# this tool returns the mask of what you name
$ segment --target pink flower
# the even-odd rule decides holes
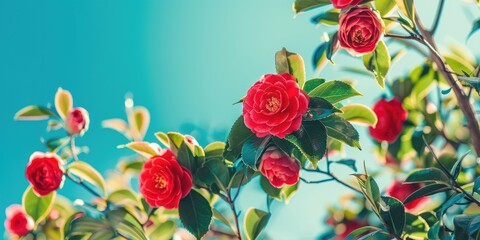
[[[29,232],[34,229],[34,222],[32,218],[28,216],[21,205],[14,204],[10,206],[6,209],[6,213],[5,228],[9,234],[13,235],[20,236],[20,237],[25,235]]]
[[[271,146],[264,152],[261,158],[260,166],[260,170],[261,174],[267,178],[272,186],[279,188],[283,187],[285,185],[292,185],[296,184],[299,180],[300,164],[296,159],[290,157],[282,151],[275,146]]]
[[[68,114],[65,121],[65,128],[70,135],[83,135],[86,130],[87,132],[89,125],[89,117],[88,113],[85,109],[81,108],[76,108],[71,111]]]
[[[35,152],[30,156],[30,161],[26,169],[26,177],[31,184],[35,193],[40,196],[44,196],[58,189],[61,185],[63,181],[63,172],[60,164],[62,159],[54,153],[49,153]]]
[[[363,6],[354,7],[341,14],[339,21],[340,26],[338,33],[340,46],[346,49],[352,56],[359,56],[374,51],[378,43],[381,39],[383,35],[383,23],[378,13],[372,11],[369,7]]]
[[[291,133],[298,130],[301,126],[302,120],[302,116],[308,109],[309,96],[303,90],[299,89],[298,85],[294,76],[286,73],[280,74],[268,74],[264,76],[250,88],[243,102],[243,115],[245,124],[257,137],[261,138],[271,134],[280,138],[282,138]]]

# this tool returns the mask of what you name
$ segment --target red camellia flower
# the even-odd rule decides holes
[[[331,0],[332,3],[334,7],[338,9],[342,9],[350,6],[354,6],[360,3],[363,0]]]
[[[342,227],[337,227],[336,230],[336,234],[337,234],[334,240],[342,240],[346,239],[349,234],[353,231],[362,227],[368,226],[368,223],[358,220],[355,219],[347,221],[341,225],[340,226]],[[366,234],[367,232],[366,232],[363,234],[358,236],[362,236]]]
[[[358,7],[354,7],[341,14],[339,21],[340,26],[339,29],[338,34],[340,45],[348,51],[352,56],[359,56],[374,51],[383,34],[383,23],[378,13],[375,12],[367,6],[359,6]]]
[[[32,218],[26,214],[22,206],[17,204],[9,206],[6,210],[5,228],[9,234],[19,236],[24,236],[34,228],[34,222]]]
[[[145,163],[139,177],[140,187],[140,191],[149,205],[153,207],[164,207],[167,209],[171,209],[178,208],[179,201],[189,193],[192,187],[192,176],[190,171],[180,165],[176,158],[170,150],[163,150],[158,156],[154,156]]]
[[[270,146],[264,153],[261,158],[260,166],[260,170],[261,174],[267,178],[273,187],[280,188],[286,185],[292,185],[296,184],[299,180],[299,176],[300,166],[299,162],[295,159],[290,157],[282,151],[274,146]]]
[[[83,135],[84,132],[88,130],[89,124],[89,117],[88,113],[85,109],[81,108],[76,108],[71,111],[68,114],[65,121],[65,128],[70,135]]]
[[[396,180],[388,187],[387,192],[388,195],[397,199],[403,202],[404,202],[407,197],[414,192],[422,187],[422,184],[418,183],[411,183],[405,184],[401,181]],[[410,202],[406,204],[404,204],[406,210],[411,212],[417,210],[417,207],[421,207],[429,199],[427,196],[423,196]]]
[[[31,184],[35,193],[40,196],[44,196],[56,190],[61,186],[63,179],[63,172],[60,164],[62,161],[60,157],[53,153],[49,153],[35,152],[30,157],[30,161],[26,169],[26,177]]]
[[[376,103],[374,105],[372,109],[377,116],[378,120],[375,128],[371,127],[369,129],[370,135],[377,141],[383,141],[394,142],[401,132],[403,128],[403,124],[407,117],[407,111],[403,107],[401,102],[398,98],[394,98],[389,101],[382,99]]]
[[[269,74],[265,75],[249,89],[243,103],[243,115],[246,126],[258,137],[264,137],[270,134],[282,138],[300,128],[302,121],[302,116],[308,109],[309,96],[303,90],[299,89],[294,76],[286,73],[280,74]]]

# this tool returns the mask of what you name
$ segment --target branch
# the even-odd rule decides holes
[[[444,6],[445,0],[440,0],[437,10],[437,11],[433,24],[431,28],[430,33],[432,36],[434,35],[438,27],[442,12]]]

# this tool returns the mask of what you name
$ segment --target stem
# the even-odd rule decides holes
[[[230,238],[230,239],[238,237],[237,236],[237,235],[226,232],[223,231],[213,227],[212,228],[211,226],[210,231],[216,235],[222,235]]]
[[[76,152],[75,143],[74,136],[70,136],[70,148],[72,156],[75,161],[79,161],[78,156],[77,157]]]
[[[430,32],[432,36],[433,36],[436,31],[438,27],[441,16],[442,11],[444,6],[445,1],[444,0],[440,0],[437,10],[437,12],[432,26]]]
[[[69,173],[68,170],[64,173],[65,176],[73,182],[80,185],[86,189],[89,192],[93,195],[97,197],[105,200],[102,195],[98,193],[84,182],[83,179],[76,179],[70,175],[70,171]]]

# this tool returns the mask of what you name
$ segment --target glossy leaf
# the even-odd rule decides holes
[[[138,201],[137,197],[133,191],[129,189],[119,189],[109,194],[107,200],[113,204],[122,206],[123,205],[139,205],[139,201]]]
[[[56,116],[56,114],[49,109],[41,106],[36,106],[32,105],[23,108],[20,110],[15,114],[14,119],[19,120],[39,120],[46,119],[50,117]]]
[[[246,166],[247,166],[255,170],[257,170],[257,163],[267,146],[270,139],[269,135],[267,138],[260,139],[254,136],[253,136],[247,140],[244,144],[242,148],[242,159]]]
[[[155,132],[155,136],[165,147],[169,148],[170,146],[170,140],[168,135],[162,132],[157,132],[156,134]]]
[[[312,61],[313,63],[313,67],[318,71],[322,69],[328,61],[332,61],[333,55],[337,52],[339,48],[338,34],[336,31],[335,33],[325,40],[325,42],[319,45],[314,52]]]
[[[372,226],[366,226],[359,228],[352,231],[345,239],[346,240],[352,240],[359,239],[364,235],[367,233],[374,231],[374,232],[383,231],[382,229]]]
[[[309,10],[326,5],[331,4],[330,0],[295,0],[293,7],[294,11],[296,14]]]
[[[480,19],[477,19],[473,24],[472,28],[470,32],[467,37],[467,40],[477,31],[480,29]]]
[[[253,208],[249,208],[246,213],[245,215],[244,226],[246,236],[248,240],[253,240],[258,239],[259,236],[266,226],[270,217],[270,214],[261,210]]]
[[[340,9],[332,9],[321,13],[315,16],[311,19],[311,22],[315,24],[333,25],[337,25],[339,22]]]
[[[214,142],[212,143],[211,143],[204,148],[204,150],[206,161],[207,161],[212,158],[220,157],[221,158],[225,149],[226,146],[225,143],[221,142]]]
[[[230,222],[222,213],[218,211],[214,208],[212,208],[213,216],[213,217],[223,223],[227,226],[233,231],[236,231],[233,229],[235,229]]]
[[[349,84],[342,81],[338,81],[329,81],[324,83],[312,90],[309,94],[312,97],[320,97],[328,101],[333,104],[351,97],[357,96],[361,96],[361,94]]]
[[[414,0],[396,0],[398,6],[404,15],[409,18],[410,21],[412,21],[412,23],[415,23],[415,13]]]
[[[180,219],[186,229],[191,233],[199,240],[203,236],[208,232],[210,223],[213,215],[211,207],[208,202],[201,194],[196,191],[192,189],[188,195],[184,198],[180,200],[179,209],[178,207]]]
[[[392,11],[392,10],[396,5],[396,1],[394,0],[375,0],[375,9],[379,12],[381,16],[385,16]]]
[[[69,112],[72,110],[73,106],[73,101],[72,96],[70,92],[61,88],[59,88],[56,93],[55,98],[55,107],[57,112],[62,119],[65,119]]]
[[[150,116],[149,112],[146,108],[142,107],[134,107],[128,116],[128,121],[130,126],[131,134],[134,140],[138,141],[142,140],[149,126],[150,122]]]
[[[303,89],[306,93],[310,93],[310,91],[311,91],[320,85],[324,83],[325,83],[325,79],[318,78],[314,78],[307,81],[306,82]]]
[[[465,197],[465,194],[463,193],[458,193],[449,197],[449,199],[442,204],[440,208],[436,211],[437,213],[437,217],[438,219],[442,219],[443,216],[447,210]]]
[[[453,177],[453,179],[457,179],[460,173],[462,165],[462,163],[466,156],[468,156],[469,153],[470,155],[470,151],[468,151],[458,159],[453,166],[450,173]]]
[[[479,231],[480,227],[480,215],[458,215],[454,217],[454,224],[455,228],[454,231],[455,239],[476,239],[476,237]]]
[[[386,205],[386,208],[380,207],[380,215],[383,220],[392,233],[393,232],[399,236],[401,236],[403,232],[405,225],[405,218],[406,220],[405,212],[405,208],[401,201],[397,199],[390,197],[385,196],[381,198]]]
[[[359,140],[359,135],[355,128],[347,121],[340,117],[336,116],[332,116],[325,119],[320,120],[325,126],[329,137],[336,139],[351,146],[356,148],[361,149],[361,146]]]
[[[69,143],[70,138],[68,137],[65,137],[61,138],[56,138],[50,139],[47,141],[45,143],[50,152],[56,152],[61,148],[65,146]]]
[[[68,169],[67,171],[81,179],[90,183],[97,187],[102,191],[103,195],[107,194],[106,193],[106,184],[104,179],[100,173],[94,168],[85,162],[79,161],[75,161],[68,165]]]
[[[306,121],[312,121],[322,119],[328,117],[337,112],[341,112],[342,111],[338,109],[331,104],[331,103],[324,99],[319,97],[311,97],[309,101],[308,111],[305,114],[303,119]]]
[[[287,135],[285,139],[294,145],[312,164],[315,168],[320,159],[324,156],[326,150],[326,146],[327,134],[325,127],[321,122],[315,121],[311,121],[307,122],[303,122],[302,127],[297,131],[292,134]]]
[[[351,122],[362,124],[366,124],[364,125],[375,127],[378,120],[376,114],[368,107],[364,105],[360,104],[351,104],[341,108],[342,113],[338,114],[338,117],[339,116],[350,122]]]
[[[118,146],[121,147],[126,147],[130,149],[147,158],[151,158],[153,156],[159,155],[149,142],[144,142],[134,141],[136,142],[131,142],[123,146]]]
[[[35,226],[40,222],[47,217],[51,210],[54,204],[56,193],[55,191],[45,196],[41,197],[36,194],[30,185],[26,190],[23,195],[22,201],[23,207],[27,214],[32,218],[35,223]]]
[[[424,196],[428,196],[437,193],[447,191],[451,189],[451,187],[442,183],[432,183],[434,184],[427,185],[419,189],[411,194],[404,200],[404,204],[408,203],[414,200]]]
[[[107,219],[95,219],[87,217],[75,218],[71,223],[70,227],[67,232],[67,239],[82,239],[87,236],[89,240],[95,240],[112,239],[116,236],[114,228],[110,224]]]
[[[215,184],[222,190],[225,191],[230,179],[229,176],[229,172],[227,167],[225,163],[220,159],[213,159],[206,162],[197,172],[197,176],[199,180],[208,185]]]
[[[363,61],[366,69],[372,72],[376,80],[380,87],[384,88],[385,82],[385,78],[387,74],[391,64],[391,58],[388,49],[383,41],[380,41],[377,46],[374,52],[367,54],[363,55]]]
[[[248,128],[245,126],[243,116],[240,116],[233,125],[228,136],[228,143],[227,148],[225,153],[224,151],[224,155],[225,157],[228,152],[232,152],[232,157],[236,158],[234,159],[227,159],[232,161],[236,160],[241,153],[243,145],[248,139],[254,135],[252,131]]]
[[[198,164],[196,158],[195,158],[191,149],[188,145],[186,141],[184,141],[180,146],[178,149],[177,160],[180,164],[181,165],[188,169],[190,172],[195,173],[198,167],[200,167],[200,164]]]
[[[275,56],[275,64],[277,73],[288,73],[294,76],[297,80],[297,82],[300,88],[303,89],[305,82],[305,68],[303,58],[299,55],[295,53],[289,52],[284,48],[277,52]]]
[[[149,234],[149,238],[151,239],[160,240],[168,240],[172,239],[175,232],[177,228],[177,224],[175,221],[171,220],[166,220],[166,221],[156,225],[154,230]]]
[[[130,239],[147,240],[147,239],[143,230],[142,224],[131,214],[126,210],[122,208],[119,208],[114,210],[106,212],[106,217],[108,220],[111,227],[115,229],[118,234],[125,237],[125,238]]]
[[[449,184],[450,180],[449,178],[444,172],[437,168],[426,168],[422,169],[418,169],[411,172],[407,178],[406,177],[405,183],[412,183],[421,182],[425,183],[432,182],[440,183]]]
[[[458,79],[466,83],[477,91],[478,94],[480,94],[480,77],[472,77],[458,76]]]

